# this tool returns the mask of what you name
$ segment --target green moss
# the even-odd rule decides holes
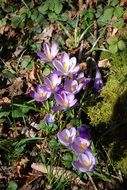
[[[122,160],[115,162],[115,166],[117,169],[122,171],[122,173],[124,173],[127,177],[127,154],[126,157],[120,159]]]
[[[98,97],[94,96],[92,98],[94,97],[95,101],[91,100],[95,103],[93,104],[86,104],[87,108],[87,113],[90,119],[90,121],[92,125],[97,127],[101,134],[102,135],[108,131],[108,133],[103,137],[102,142],[108,149],[108,151],[109,155],[113,162],[116,168],[121,170],[124,174],[125,175],[127,175],[127,50],[125,50],[114,55],[107,53],[102,53],[101,55],[101,59],[106,59],[108,58],[111,64],[111,68],[108,72],[108,77],[105,79],[108,81],[106,81],[103,89]]]
[[[110,61],[112,66],[110,72],[109,71],[110,74],[104,87],[102,91],[97,99],[96,103],[93,107],[92,105],[88,106],[88,115],[90,119],[92,125],[97,126],[103,124],[107,125],[106,126],[112,122],[112,116],[115,104],[116,104],[117,100],[127,89],[127,51],[123,51],[114,55],[107,53],[102,53],[101,58],[102,59],[108,58]],[[98,100],[99,98],[99,102]]]

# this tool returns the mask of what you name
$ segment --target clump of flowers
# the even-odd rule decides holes
[[[37,54],[42,61],[42,62],[47,63],[51,66],[52,69],[49,76],[45,77],[43,80],[43,85],[39,84],[37,84],[37,86],[35,90],[33,90],[29,93],[32,98],[39,102],[44,102],[53,95],[55,100],[58,106],[54,106],[51,108],[55,111],[62,110],[66,110],[72,107],[77,104],[77,100],[74,95],[78,93],[82,90],[80,89],[85,89],[87,85],[91,80],[90,76],[89,78],[85,77],[83,72],[81,72],[81,69],[79,65],[77,65],[77,62],[75,57],[70,57],[66,52],[61,54],[58,57],[58,45],[54,42],[52,42],[51,47],[46,43],[44,43],[43,48],[43,52],[39,51],[38,50]],[[97,90],[100,91],[99,87],[103,88],[102,87],[101,83],[101,79],[100,77],[98,82],[98,70],[94,85]]]
[[[77,154],[78,160],[73,161],[72,164],[75,169],[78,169],[83,172],[89,172],[94,170],[95,166],[95,158],[91,151],[90,146],[91,142],[90,141],[90,135],[88,129],[83,127],[79,127],[77,130],[78,130],[78,134],[76,135],[76,129],[73,127],[69,128],[71,129],[64,129],[63,131],[59,131],[57,134],[57,136],[61,144],[68,147],[74,151]]]
[[[78,101],[75,96],[78,93],[83,89],[84,90],[91,80],[95,91],[99,92],[103,87],[103,83],[99,69],[96,64],[96,69],[95,78],[93,79],[89,76],[85,77],[84,73],[80,70],[82,69],[81,65],[77,63],[76,57],[71,57],[65,52],[61,54],[58,54],[59,48],[58,50],[58,45],[54,42],[52,42],[51,47],[46,43],[44,43],[43,48],[43,52],[39,51],[37,53],[38,57],[40,58],[43,63],[48,63],[51,68],[51,72],[50,72],[49,76],[44,77],[42,84],[37,84],[36,89],[29,92],[30,96],[39,102],[44,102],[53,95],[55,101],[57,105],[51,107],[53,111],[63,110],[67,110],[76,105]],[[87,129],[83,127],[79,127],[77,130],[73,127],[57,132],[57,136],[61,144],[71,149],[75,152],[77,156],[77,160],[73,161],[72,165],[75,169],[79,169],[80,171],[85,172],[93,171],[95,167],[95,158],[91,151],[90,145],[91,145],[90,135]],[[49,124],[55,121],[54,115],[48,114],[44,117],[44,121]]]

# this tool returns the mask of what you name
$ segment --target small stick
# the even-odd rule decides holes
[[[89,178],[89,179],[94,189],[94,190],[98,190],[94,182],[92,177],[89,175],[88,174]]]

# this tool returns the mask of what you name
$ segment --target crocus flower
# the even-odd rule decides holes
[[[53,92],[58,91],[60,83],[61,83],[61,77],[58,77],[58,75],[53,73],[50,75],[50,80],[47,76],[44,80],[44,82],[47,90],[51,92]]]
[[[57,134],[58,140],[59,138],[60,143],[66,146],[70,146],[73,142],[75,138],[76,134],[76,129],[73,127],[69,128],[71,129],[64,129],[63,131],[59,131]]]
[[[58,45],[54,42],[52,42],[51,47],[51,49],[47,43],[44,43],[43,46],[43,52],[39,51],[38,50],[37,54],[41,59],[43,61],[50,62],[54,61],[53,60],[56,56],[58,52]]]
[[[45,87],[46,86],[40,86],[42,85],[38,84],[35,91],[33,90],[30,91],[29,95],[37,101],[40,102],[42,102],[46,100],[51,96],[51,92],[47,91]]]
[[[94,83],[94,87],[95,91],[99,92],[99,90],[100,92],[103,87],[103,83],[102,79],[101,74],[98,67],[96,65],[96,73]]]
[[[77,80],[73,80],[65,79],[65,84],[64,89],[69,92],[76,94],[77,93],[82,89],[83,85],[83,83],[78,83]]]
[[[49,124],[52,123],[54,123],[55,119],[55,116],[51,114],[47,114],[44,118],[43,121],[44,121]]]
[[[90,141],[86,139],[80,137],[76,137],[71,147],[76,153],[84,153],[90,145]]]
[[[82,126],[78,127],[77,131],[78,130],[79,137],[89,140],[91,139],[90,133],[88,128],[85,127],[85,125],[80,125]]]
[[[75,169],[78,169],[83,172],[89,172],[94,170],[95,166],[95,157],[93,155],[90,150],[88,150],[84,153],[79,154],[78,159],[78,161],[73,161],[73,163],[72,164]]]
[[[80,67],[78,66],[76,66],[76,59],[75,57],[69,58],[69,55],[66,53],[65,53],[61,55],[61,59],[60,61],[58,60],[54,60],[53,63],[57,71],[63,75],[67,75],[77,73],[79,71]]]
[[[70,93],[67,92],[63,90],[64,91],[60,91],[60,92],[55,94],[55,98],[56,102],[60,105],[59,106],[55,106],[52,108],[54,111],[61,110],[66,110],[71,107],[75,105],[77,102],[77,98],[76,100],[74,94]]]

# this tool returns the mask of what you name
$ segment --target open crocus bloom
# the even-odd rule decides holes
[[[56,102],[61,106],[55,106],[52,108],[54,111],[61,110],[66,110],[71,107],[75,105],[77,102],[77,98],[76,100],[74,94],[70,93],[67,92],[63,90],[64,91],[62,91],[57,94],[56,92],[55,97]]]
[[[54,66],[58,72],[59,71],[61,74],[62,75],[66,75],[73,74],[78,72],[80,68],[79,66],[76,66],[76,59],[75,57],[69,58],[69,55],[66,53],[65,53],[61,55],[61,61],[55,60],[53,62]]]
[[[43,120],[47,123],[50,124],[50,123],[54,123],[55,119],[55,116],[51,114],[47,114],[44,118]]]
[[[83,83],[77,84],[79,83],[75,80],[73,80],[65,79],[65,84],[64,89],[69,92],[76,94],[77,93],[82,89],[83,85]]]
[[[90,145],[90,141],[89,141],[86,139],[80,137],[76,137],[72,145],[71,146],[72,149],[77,153],[84,153]]]
[[[94,83],[94,87],[95,91],[99,91],[98,92],[103,88],[103,83],[102,79],[101,74],[98,67],[96,65],[96,74]]]
[[[92,151],[88,150],[84,153],[79,154],[78,159],[78,161],[73,161],[72,166],[73,164],[73,167],[81,171],[82,172],[89,172],[94,170],[95,166],[95,158],[91,152]]]
[[[43,48],[43,52],[39,51],[38,50],[37,54],[41,59],[43,61],[50,62],[54,61],[53,60],[56,56],[58,52],[58,45],[54,42],[52,42],[51,47],[51,49],[47,43],[44,43]]]
[[[63,131],[59,131],[57,134],[58,140],[59,138],[60,143],[66,146],[70,146],[73,142],[75,138],[76,134],[76,129],[73,127],[69,129],[64,129]]]
[[[40,86],[42,85],[38,84],[35,91],[33,90],[31,90],[29,94],[31,94],[29,95],[37,101],[40,102],[42,102],[46,100],[51,96],[51,92],[47,91],[45,87],[46,86]]]
[[[50,75],[50,80],[47,76],[44,80],[44,82],[47,90],[51,92],[53,92],[58,91],[60,83],[61,83],[61,77],[58,77],[58,75],[53,73]]]

